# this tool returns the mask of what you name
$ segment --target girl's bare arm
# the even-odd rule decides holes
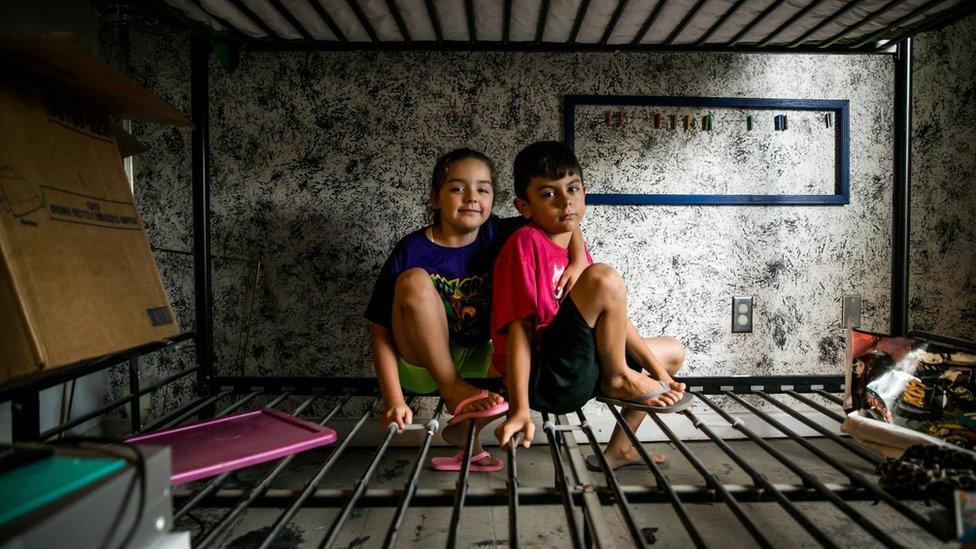
[[[381,419],[384,427],[391,422],[396,422],[400,431],[406,425],[412,422],[412,412],[405,402],[398,375],[396,346],[389,328],[378,324],[372,324],[371,335],[371,345],[374,364],[382,396],[386,407]]]

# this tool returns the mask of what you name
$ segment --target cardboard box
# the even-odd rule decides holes
[[[173,337],[179,332],[123,168],[116,137],[124,140],[108,115],[190,127],[189,121],[171,106],[87,52],[81,41],[62,33],[32,38],[0,38],[0,163],[0,383]]]

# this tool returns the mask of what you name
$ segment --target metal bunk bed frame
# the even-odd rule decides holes
[[[684,506],[690,502],[723,502],[759,546],[772,547],[771,541],[741,505],[750,502],[776,502],[823,547],[841,546],[794,503],[804,501],[829,501],[884,546],[899,545],[882,525],[875,524],[848,502],[859,500],[881,501],[942,542],[954,537],[943,524],[933,521],[817,447],[741,395],[755,395],[873,466],[882,459],[793,409],[803,404],[836,423],[844,416],[810,396],[841,406],[843,376],[682,377],[697,397],[741,435],[753,442],[801,479],[801,484],[774,484],[690,410],[682,414],[752,479],[752,485],[723,484],[665,422],[652,414],[650,418],[703,479],[703,485],[671,484],[614,406],[607,407],[638,450],[655,483],[647,485],[622,485],[603,457],[591,424],[581,410],[574,417],[543,415],[543,426],[555,474],[553,487],[520,487],[516,444],[508,448],[507,484],[505,489],[470,489],[468,459],[464,460],[455,489],[423,488],[418,483],[444,404],[440,399],[433,420],[410,428],[426,431],[406,484],[399,490],[369,488],[369,483],[397,433],[392,425],[361,477],[348,489],[321,489],[317,485],[343,454],[371,414],[364,412],[301,491],[271,487],[295,456],[281,459],[250,489],[220,488],[228,473],[207,481],[197,491],[176,491],[174,521],[183,518],[198,505],[230,508],[219,521],[198,534],[194,546],[211,546],[250,506],[282,508],[259,547],[269,547],[299,510],[305,507],[341,508],[319,546],[332,547],[355,507],[393,507],[397,510],[385,533],[384,548],[395,544],[406,511],[413,505],[451,507],[448,547],[458,546],[461,519],[465,506],[508,506],[509,546],[520,547],[519,508],[524,505],[562,505],[573,547],[611,545],[604,508],[615,504],[636,547],[648,544],[635,522],[630,503],[670,503],[694,546],[707,546]],[[327,424],[352,398],[379,398],[374,378],[247,377],[218,375],[214,365],[210,220],[208,44],[208,29],[162,5],[142,5],[137,8],[194,30],[191,46],[193,241],[196,332],[38,377],[0,384],[0,400],[12,403],[12,429],[14,441],[46,441],[126,405],[132,433],[171,427],[195,417],[214,417],[232,413],[260,395],[273,397],[268,407],[277,406],[289,396],[306,397],[292,413],[298,416],[320,397],[342,397],[318,423]],[[541,41],[550,1],[542,1],[535,39],[529,43],[509,41],[512,1],[504,3],[504,33],[500,43],[477,40],[471,0],[465,2],[470,41],[443,41],[433,2],[425,3],[437,36],[436,42],[413,42],[394,1],[387,2],[405,40],[397,43],[380,42],[356,1],[348,1],[371,41],[350,43],[319,4],[310,2],[339,39],[328,43],[312,39],[279,0],[270,2],[303,36],[302,40],[286,41],[238,0],[232,3],[266,32],[268,40],[251,39],[225,20],[216,18],[225,29],[224,36],[242,41],[249,49],[276,51],[319,49],[333,51],[361,50],[626,51],[709,51],[783,53],[875,53],[895,56],[895,154],[893,199],[891,313],[890,329],[893,334],[908,334],[908,269],[912,77],[912,35],[950,24],[976,11],[976,3],[962,2],[905,28],[899,25],[944,2],[933,0],[855,43],[838,43],[847,35],[905,1],[893,0],[827,40],[812,44],[805,39],[863,1],[852,1],[787,45],[770,45],[776,36],[823,1],[815,0],[758,42],[741,44],[746,33],[785,1],[777,0],[722,45],[706,42],[744,2],[737,0],[693,45],[672,43],[707,0],[698,0],[661,44],[639,43],[668,0],[659,1],[630,44],[608,44],[608,39],[627,2],[621,0],[598,44],[575,43],[589,1],[581,2],[568,43],[552,44]],[[128,369],[128,395],[45,431],[40,431],[40,391],[101,370],[122,365]],[[723,394],[848,478],[848,483],[824,483],[716,403],[711,396]],[[144,388],[138,384],[139,357],[191,341],[195,346],[196,364]],[[191,402],[145,426],[140,423],[139,397],[195,374],[196,396]],[[575,436],[580,432],[600,461],[606,486],[597,486],[587,470]],[[126,57],[128,27],[123,18],[120,24],[120,57]],[[230,397],[234,402],[216,413],[217,402]],[[465,457],[471,456],[474,433],[470,430]],[[958,344],[965,343],[924,333],[932,338]]]

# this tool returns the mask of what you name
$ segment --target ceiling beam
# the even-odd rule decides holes
[[[729,7],[723,15],[702,35],[694,43],[694,45],[699,46],[705,43],[745,2],[745,0],[738,0],[736,3]]]
[[[231,3],[243,14],[249,19],[268,36],[268,38],[272,38],[286,39],[279,34],[264,22],[264,20],[244,4],[242,0],[230,0]]]
[[[855,0],[844,5],[841,9],[806,31],[787,45],[788,48],[792,48],[801,44],[809,37],[836,20],[849,11],[865,1],[867,0]]]
[[[781,53],[845,54],[850,55],[874,54],[885,56],[893,55],[890,49],[879,51],[872,47],[852,50],[845,46],[837,46],[827,49],[821,49],[808,45],[793,49],[774,44],[760,49],[751,44],[743,44],[730,48],[715,43],[702,46],[690,44],[673,44],[666,46],[655,43],[633,45],[628,43],[600,45],[596,43],[558,43],[546,42],[536,45],[530,41],[511,42],[507,44],[482,41],[472,45],[468,40],[444,40],[440,43],[432,40],[419,40],[415,38],[413,42],[387,41],[372,43],[367,41],[342,43],[331,41],[310,42],[289,40],[252,40],[248,46],[249,51],[360,51],[379,52],[383,51],[470,52],[541,52],[564,53],[588,52],[666,52],[766,54]]]
[[[976,11],[976,2],[972,2],[965,0],[961,0],[958,4],[928,19],[920,26],[906,29],[897,35],[887,38],[888,42],[880,46],[875,51],[886,49],[893,43],[895,43],[909,36],[913,36],[920,33],[935,30],[941,27],[967,17]]]
[[[723,44],[728,47],[735,46],[746,34],[754,28],[754,26],[787,1],[785,0],[776,0],[761,12],[746,25],[729,41]]]
[[[569,36],[567,42],[571,44],[575,43],[580,29],[587,12],[590,0],[582,0],[578,8],[575,20]]]
[[[695,17],[702,7],[708,0],[698,0],[698,1],[668,36],[663,43],[665,45],[670,45],[684,29],[694,17]]]
[[[440,23],[433,0],[425,0],[425,4],[435,35],[436,43],[440,44],[443,43],[443,39],[441,31]]]
[[[226,31],[240,40],[246,41],[251,39],[246,35],[237,27],[222,17],[208,11],[202,4],[201,0],[194,0],[195,5],[209,17],[210,17],[216,21],[227,30]]]
[[[275,10],[284,17],[291,26],[300,34],[302,38],[309,41],[313,41],[314,39],[301,24],[285,6],[283,6],[279,0],[269,0],[270,3]]]
[[[640,44],[658,16],[668,0],[659,0],[659,1],[652,10],[631,42],[632,45],[636,45]]]
[[[374,29],[360,6],[356,0],[347,0],[347,3],[354,13],[359,22],[369,37],[371,41],[375,43],[380,41]]]
[[[550,0],[543,0],[541,5],[537,23],[536,33],[534,42],[538,44],[542,42],[547,17],[550,5]]]
[[[398,7],[395,0],[386,0],[387,6],[396,23],[402,38],[405,42],[412,42],[412,38],[406,25],[401,12]]]
[[[469,41],[473,44],[477,42],[477,33],[475,21],[475,9],[473,4],[473,0],[465,0],[464,5],[469,38]]]
[[[928,11],[937,5],[947,0],[931,0],[889,23],[883,28],[865,37],[851,47],[855,49],[859,48],[880,38],[885,34],[900,30],[897,27]]]
[[[618,0],[617,6],[603,34],[599,43],[603,45],[607,44],[608,40],[616,26],[623,11],[629,0]]]
[[[344,43],[348,41],[344,34],[332,18],[319,3],[318,0],[308,0],[308,3],[329,28],[336,37],[338,41]]]
[[[857,29],[879,17],[891,9],[907,1],[908,0],[892,0],[853,24],[849,26],[817,45],[820,49],[827,48]]]
[[[769,44],[777,36],[807,14],[821,4],[826,0],[814,0],[795,14],[760,41],[757,45],[759,47],[763,47]]]

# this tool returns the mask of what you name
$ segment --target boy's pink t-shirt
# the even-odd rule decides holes
[[[491,322],[492,341],[494,346],[493,366],[502,376],[507,372],[506,363],[507,326],[513,321],[531,319],[535,324],[534,343],[538,341],[538,336],[552,321],[564,296],[556,293],[555,286],[569,263],[569,251],[552,242],[546,233],[537,224],[531,223],[516,231],[505,243],[495,263],[493,275],[493,292]],[[592,259],[587,251],[587,261],[592,265]]]

